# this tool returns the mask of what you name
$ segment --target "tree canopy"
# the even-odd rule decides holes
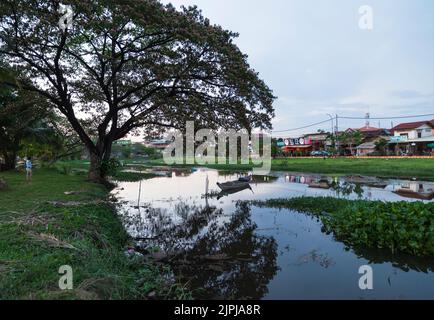
[[[161,127],[183,129],[187,120],[193,120],[198,126],[212,129],[271,128],[271,120],[274,115],[273,102],[275,98],[269,88],[247,62],[247,58],[232,41],[238,35],[210,23],[195,6],[178,11],[171,5],[164,5],[155,0],[66,0],[61,3],[71,6],[74,13],[71,27],[63,31],[59,26],[59,1],[17,0],[2,0],[0,4],[0,53],[11,65],[24,70],[25,76],[32,79],[32,83],[20,84],[27,90],[39,93],[66,117],[91,154],[90,178],[99,178],[101,161],[109,160],[113,141],[120,139],[137,128]],[[86,118],[89,125],[84,126],[80,118]],[[91,139],[92,132],[96,133],[97,139]]]
[[[338,139],[341,142],[348,145],[350,149],[351,154],[353,154],[353,148],[355,145],[359,145],[363,140],[363,135],[360,131],[356,130],[354,131],[346,131],[339,134]]]
[[[0,89],[0,155],[3,159],[4,163],[0,168],[5,170],[10,169],[14,169],[18,153],[31,143],[35,145],[50,144],[51,149],[57,140],[55,133],[50,124],[53,114],[45,99],[40,97],[38,94],[9,86],[2,86]],[[2,80],[12,81],[17,74],[5,64],[0,61],[0,76]],[[28,156],[27,152],[23,152]]]

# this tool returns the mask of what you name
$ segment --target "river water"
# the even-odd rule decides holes
[[[133,237],[141,239],[140,244],[147,247],[157,246],[169,255],[177,256],[170,263],[173,271],[181,283],[187,283],[196,298],[211,299],[434,299],[434,260],[390,253],[386,250],[377,250],[349,247],[323,231],[321,222],[312,216],[291,210],[260,208],[238,202],[242,200],[261,200],[305,196],[327,196],[390,201],[431,201],[434,189],[434,183],[412,180],[381,179],[372,177],[335,177],[296,173],[274,172],[264,177],[255,177],[250,188],[234,194],[220,194],[216,183],[238,179],[239,174],[206,169],[161,171],[162,176],[134,183],[122,182],[113,192],[120,201],[123,219],[128,231]],[[372,266],[373,273],[373,290],[361,290],[359,286],[359,268],[364,265]],[[322,189],[323,185],[319,181],[326,182],[327,189]]]

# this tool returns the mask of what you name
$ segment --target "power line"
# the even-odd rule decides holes
[[[366,119],[366,117],[349,117],[337,116],[339,117],[335,117],[322,121],[308,125],[296,128],[286,129],[287,130],[272,131],[272,133],[283,133],[288,132],[295,131],[312,127],[325,123],[333,121],[337,119],[337,118],[341,119],[362,120]],[[423,117],[434,116],[434,114],[423,114],[423,115],[401,116],[381,117],[369,118],[372,120],[386,120],[399,119],[418,118]]]
[[[416,118],[423,117],[434,116],[434,114],[426,114],[422,115],[404,116],[382,117],[371,117],[368,119],[373,120],[384,120],[397,119]],[[338,118],[345,119],[355,119],[357,120],[366,119],[366,117],[345,117],[341,116]]]
[[[289,129],[285,130],[277,131],[272,131],[272,133],[280,133],[292,131],[295,131],[311,127],[331,121],[331,119],[328,119],[326,120],[309,125],[304,126],[302,127]],[[335,119],[334,117],[333,120]]]

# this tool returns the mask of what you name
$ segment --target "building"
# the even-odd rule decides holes
[[[277,146],[280,147],[283,153],[288,156],[309,156],[312,151],[319,151],[324,150],[331,145],[329,138],[331,133],[325,132],[314,133],[306,134],[300,137],[294,138],[281,138],[277,139]]]
[[[379,128],[370,126],[368,121],[365,126],[360,128],[349,128],[343,132],[349,134],[359,132],[361,137],[361,141],[357,144],[353,146],[347,141],[339,141],[339,150],[341,150],[341,153],[345,155],[350,155],[365,156],[376,151],[375,143],[383,139],[389,141],[391,133],[390,130],[383,128]],[[338,135],[343,133],[341,131]]]
[[[312,146],[312,151],[322,151],[326,149],[331,146],[330,136],[330,132],[317,132],[319,133],[306,134],[302,137],[307,141],[310,141]]]
[[[113,142],[113,145],[128,146],[132,145],[132,141],[130,140],[117,140]]]
[[[282,151],[288,156],[307,156],[311,154],[309,153],[313,151],[312,141],[303,137],[299,137],[297,138],[288,138],[284,139],[284,146],[282,147]]]
[[[376,151],[376,146],[375,142],[365,142],[356,147],[356,156],[367,156],[372,153]]]
[[[397,155],[430,155],[433,153],[434,143],[434,119],[430,121],[424,121],[403,123],[396,126],[391,130],[393,134],[389,143],[391,150]]]
[[[111,152],[111,156],[115,158],[129,158],[131,155],[131,151],[132,141],[130,140],[116,140],[118,141],[114,141]]]
[[[372,127],[368,125],[365,126],[361,128],[355,130],[359,131],[362,134],[364,142],[372,142],[376,141],[380,139],[387,139],[391,134],[390,130],[384,128],[380,128]]]
[[[404,123],[398,125],[394,127],[391,131],[395,137],[403,137],[408,140],[412,140],[416,139],[430,136],[434,135],[434,119],[430,121],[424,121]]]
[[[434,155],[434,120],[404,123],[398,125],[391,129],[381,128],[370,126],[369,119],[368,114],[365,126],[358,128],[349,128],[344,131],[336,132],[335,135],[342,138],[336,140],[336,149],[340,155],[357,156],[380,155]],[[330,150],[334,145],[334,140],[332,135],[327,132],[319,132],[304,135],[297,138],[281,138],[277,139],[277,146],[280,147],[283,153],[288,156],[308,156],[313,151]],[[351,133],[361,133],[354,137]]]
[[[166,149],[173,141],[165,139],[155,139],[153,140],[146,141],[145,140],[144,145],[149,148],[153,148],[157,149],[162,150]]]
[[[362,137],[363,143],[368,142],[373,142],[383,138],[383,139],[387,139],[391,135],[391,131],[387,129],[383,128],[378,128],[367,125],[361,128],[349,128],[343,132],[345,133],[349,133],[360,132]]]

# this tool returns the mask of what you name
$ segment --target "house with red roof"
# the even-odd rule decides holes
[[[403,123],[400,124],[391,129],[393,135],[389,143],[395,148],[395,153],[399,155],[402,154],[413,154],[417,155],[428,154],[432,154],[434,146],[434,119],[429,121],[423,121]]]
[[[434,135],[434,119],[430,121],[422,121],[414,122],[402,123],[394,127],[391,131],[394,136],[404,136],[409,138],[407,139],[416,139]]]
[[[341,150],[344,150],[345,154],[350,154],[360,156],[365,156],[370,154],[376,151],[376,142],[382,139],[389,140],[389,136],[391,135],[390,130],[383,128],[379,128],[371,126],[367,123],[364,127],[358,128],[356,129],[350,128],[344,131],[348,133],[360,132],[362,139],[359,145],[355,146],[355,148],[349,148],[348,145],[342,144],[340,145]]]

